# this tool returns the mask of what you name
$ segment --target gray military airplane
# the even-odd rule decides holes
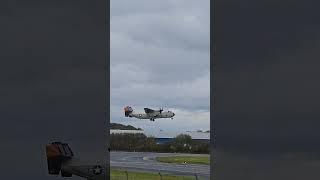
[[[175,115],[176,114],[171,111],[167,111],[163,112],[163,109],[155,110],[148,108],[144,108],[145,113],[135,113],[131,107],[129,106],[124,107],[125,117],[134,117],[140,119],[150,119],[150,121],[155,121],[155,119],[160,118],[169,118],[173,119],[173,118]]]
[[[81,162],[79,159],[75,158],[73,152],[67,143],[56,142],[52,142],[51,144],[46,145],[46,155],[47,159],[48,173],[52,175],[57,175],[61,174],[62,177],[71,177],[74,175],[84,178],[88,180],[105,180],[109,176],[104,172],[106,172],[107,164],[97,163],[93,163],[93,164],[85,162]]]

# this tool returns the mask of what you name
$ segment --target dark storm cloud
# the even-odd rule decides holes
[[[1,176],[10,179],[51,179],[47,174],[44,146],[52,140],[61,140],[69,143],[78,155],[82,153],[86,155],[84,159],[88,158],[88,154],[92,154],[92,160],[105,154],[105,113],[105,98],[106,94],[104,65],[106,58],[106,27],[105,4],[92,1],[33,1],[23,2],[12,1],[8,2],[1,2],[1,38],[0,48],[1,54],[0,79],[1,83],[0,94],[1,94],[0,113],[2,124],[0,128],[2,153],[1,157],[3,166]]]
[[[312,179],[311,175],[317,175],[315,169],[319,167],[318,163],[320,146],[317,142],[320,136],[319,130],[319,84],[317,83],[319,75],[319,34],[320,28],[318,6],[317,2],[303,1],[267,1],[263,2],[249,1],[216,1],[216,21],[215,25],[216,53],[215,61],[216,69],[214,126],[217,132],[217,149],[224,153],[217,153],[217,159],[216,174],[223,179],[232,179],[236,177],[246,179],[292,179],[305,178]],[[220,166],[229,166],[233,174],[228,174]]]

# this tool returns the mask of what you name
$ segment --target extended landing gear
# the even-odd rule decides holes
[[[156,119],[151,119],[149,120],[154,122],[155,120]]]

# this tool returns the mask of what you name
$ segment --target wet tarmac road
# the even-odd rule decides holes
[[[139,171],[154,172],[158,172],[179,175],[193,175],[197,174],[197,176],[207,179],[211,178],[210,177],[210,165],[188,164],[187,165],[183,164],[163,163],[155,160],[156,157],[165,156],[177,156],[181,155],[186,156],[202,156],[204,155],[192,154],[170,153],[163,153],[141,152],[110,152],[110,158],[111,168],[115,168],[119,169]]]

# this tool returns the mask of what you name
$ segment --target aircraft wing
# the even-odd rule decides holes
[[[105,171],[106,167],[105,166],[89,165],[84,165],[78,164],[80,165],[74,164],[62,164],[62,168],[61,169],[64,173],[68,173],[74,175],[84,178],[88,180],[105,180],[106,178]]]
[[[149,114],[147,113],[151,113],[155,112],[155,110],[148,108],[144,108],[145,112],[145,113]]]

